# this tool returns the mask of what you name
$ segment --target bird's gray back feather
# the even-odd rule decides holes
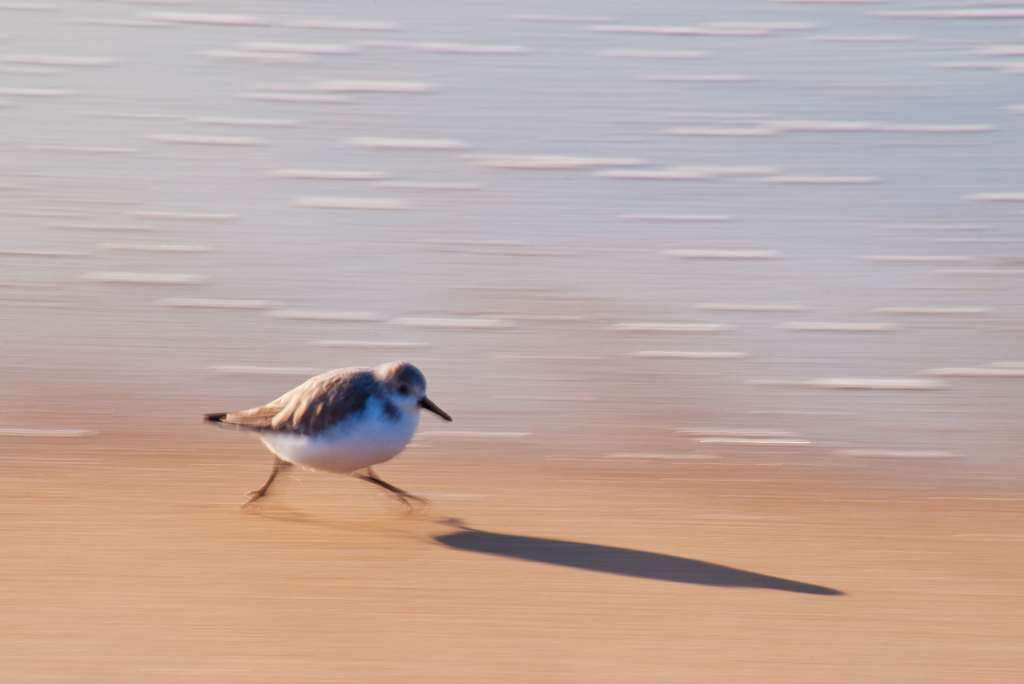
[[[371,397],[382,394],[370,368],[347,368],[328,372],[313,378],[264,406],[224,415],[217,414],[215,422],[252,430],[296,433],[304,435],[315,435],[362,411]],[[381,396],[385,401],[385,409],[395,409]]]

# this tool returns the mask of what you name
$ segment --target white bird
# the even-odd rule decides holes
[[[421,408],[430,410],[448,422],[453,419],[425,396],[426,381],[421,371],[408,362],[390,362],[372,369],[357,367],[333,370],[314,377],[275,400],[263,406],[239,412],[207,414],[204,420],[235,428],[254,431],[275,456],[272,472],[263,486],[246,494],[243,508],[264,496],[279,472],[294,465],[310,469],[352,475],[387,489],[410,507],[409,500],[423,500],[378,478],[370,466],[390,460],[405,448],[418,426]],[[366,475],[355,472],[365,469]]]

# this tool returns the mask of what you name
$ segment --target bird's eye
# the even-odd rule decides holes
[[[399,392],[406,395],[410,393],[410,389],[409,386],[405,385],[401,385],[399,388]]]

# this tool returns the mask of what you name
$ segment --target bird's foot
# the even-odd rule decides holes
[[[263,497],[265,493],[263,490],[258,489],[250,491],[245,494],[245,499],[241,505],[241,509],[246,509]]]
[[[407,517],[424,512],[430,505],[430,501],[424,498],[409,494],[398,497],[403,505],[403,515]]]

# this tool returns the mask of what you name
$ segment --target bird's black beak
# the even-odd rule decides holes
[[[445,420],[451,422],[453,419],[445,412],[441,409],[428,398],[424,396],[419,402],[419,406],[428,410],[436,414]]]

